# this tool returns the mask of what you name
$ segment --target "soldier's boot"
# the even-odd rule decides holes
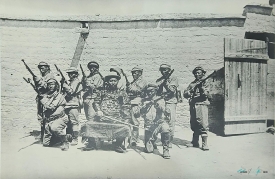
[[[94,138],[90,138],[90,136],[87,141],[87,143],[83,149],[83,151],[87,151],[94,150],[96,147],[95,139]]]
[[[193,137],[191,143],[192,144],[187,144],[187,147],[194,147],[198,148],[199,146],[199,135],[197,133],[193,133]]]
[[[173,137],[174,136],[170,135],[170,141],[168,147],[171,148],[172,148],[172,145]]]
[[[125,140],[122,139],[116,139],[115,146],[115,151],[119,153],[124,153],[127,151],[123,149],[122,144],[123,146],[123,141]]]
[[[73,131],[73,138],[71,144],[72,145],[77,145],[78,143],[78,138],[79,132],[77,131]]]
[[[65,135],[61,135],[63,136],[60,136],[62,144],[61,149],[63,151],[67,151],[69,148],[69,141],[68,140],[69,136]]]
[[[208,138],[207,134],[203,134],[202,136],[201,134],[202,140],[202,150],[207,151],[209,150],[209,148],[207,144],[207,138]]]
[[[139,136],[139,132],[138,131],[134,129],[132,132],[132,134],[133,138],[132,136],[131,146],[135,147],[137,145]]]
[[[170,159],[169,148],[170,138],[170,134],[168,133],[161,133],[161,139],[163,146],[163,158],[166,159]]]

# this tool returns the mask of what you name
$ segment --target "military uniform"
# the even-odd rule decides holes
[[[69,129],[73,134],[73,143],[72,141],[71,145],[77,145],[78,141],[79,125],[79,113],[81,106],[80,107],[81,103],[80,101],[81,99],[80,93],[82,89],[82,86],[80,80],[76,77],[78,76],[78,72],[76,68],[72,68],[72,67],[66,72],[69,73],[76,73],[76,76],[71,78],[69,81],[69,84],[64,83],[63,87],[66,95],[65,96],[66,102],[67,100],[66,107],[66,113],[68,116],[70,125],[69,126],[70,129]]]
[[[85,115],[87,120],[94,120],[95,115],[95,111],[93,107],[94,100],[96,97],[96,93],[97,95],[98,88],[103,86],[103,81],[100,75],[96,72],[92,73],[84,80],[84,92],[83,96],[84,104],[84,109]],[[98,63],[93,61],[88,63],[88,68],[95,67],[98,69],[99,67]]]
[[[122,144],[126,137],[128,137],[130,133],[130,129],[129,126],[120,124],[119,122],[115,122],[109,119],[111,118],[125,122],[128,122],[130,116],[129,111],[129,99],[125,91],[123,91],[117,88],[113,89],[106,87],[105,89],[101,88],[101,89],[97,91],[97,93],[96,97],[94,101],[95,110],[97,114],[97,116],[94,121],[94,125],[99,125],[96,123],[102,123],[102,127],[105,123],[109,124],[109,130],[105,130],[107,134],[110,129],[112,131],[110,135],[115,136],[116,140],[116,151],[120,152],[124,152],[125,148]],[[95,146],[96,139],[92,137],[89,137],[89,143],[87,148],[92,148],[94,144]],[[115,78],[120,79],[120,77],[116,75],[109,75],[105,77],[105,81],[109,81],[110,78]],[[116,123],[120,125],[119,131],[113,131],[112,127],[113,123]],[[97,131],[93,131],[94,135]],[[88,131],[87,127],[85,130]]]
[[[142,76],[142,75],[135,80],[128,85],[126,89],[127,91],[127,93],[131,101],[131,124],[138,126],[139,126],[140,120],[139,122],[140,114],[140,108],[138,104],[144,96],[144,91],[147,85],[146,79],[145,81]],[[137,127],[133,127],[132,132],[132,142],[138,142],[139,136],[139,128]],[[135,67],[136,68],[133,68],[131,72],[140,71],[142,74],[143,69]]]
[[[144,144],[145,142],[145,151],[148,152],[152,152],[152,148],[148,147],[148,142],[151,142],[155,150],[156,148],[157,150],[157,145],[155,143],[157,139],[158,134],[161,133],[161,139],[163,146],[163,157],[166,158],[170,158],[169,152],[169,148],[168,148],[170,141],[170,130],[171,132],[168,122],[169,124],[170,118],[170,113],[169,109],[166,109],[165,105],[165,101],[164,99],[160,97],[155,96],[151,98],[145,98],[143,101],[143,105],[142,105],[140,110],[141,114],[144,119],[145,135]],[[149,85],[147,89],[148,91],[151,90],[156,90],[157,86],[151,85]]]
[[[162,89],[158,89],[164,94],[165,94],[164,101],[165,99],[165,107],[170,110],[171,120],[169,121],[169,125],[171,130],[170,137],[170,138],[172,142],[174,134],[175,128],[176,115],[177,99],[177,90],[178,86],[179,86],[177,77],[172,74],[166,81],[164,84],[162,79],[159,83],[161,84],[161,83],[163,84],[160,88]],[[166,64],[162,64],[160,67],[160,71],[163,69],[167,69],[171,70],[171,66]],[[171,148],[171,143],[170,144],[169,148],[170,146]]]
[[[35,86],[39,93],[39,94],[43,94],[47,93],[47,81],[50,79],[57,79],[58,83],[59,81],[57,75],[51,72],[50,69],[44,74],[41,75],[43,76],[38,76],[34,77]],[[38,101],[38,95],[36,99],[37,107],[37,114],[38,120],[40,124],[41,128],[41,140],[43,140],[44,128],[44,122],[46,122],[42,119],[44,119],[43,108],[41,103],[39,99]],[[51,67],[45,62],[40,62],[38,66],[38,68],[42,68],[40,67],[45,66]]]
[[[66,101],[63,95],[58,92],[58,86],[54,92],[50,94],[49,92],[41,96],[40,97],[40,101],[43,107],[43,111],[45,116],[45,130],[43,138],[43,145],[45,146],[49,146],[53,145],[53,140],[52,140],[54,136],[59,138],[62,143],[63,143],[62,150],[67,150],[68,148],[68,139],[66,135],[66,129],[68,121],[69,121],[67,116],[66,116],[64,108],[66,104]],[[50,79],[46,82],[49,84],[54,82],[57,86],[57,81],[54,79]]]
[[[199,142],[198,144],[199,137],[201,134],[203,143],[202,148],[204,150],[208,150],[207,142],[208,124],[208,106],[210,103],[208,99],[209,97],[209,86],[207,82],[203,82],[198,85],[199,80],[195,79],[197,80],[192,81],[184,92],[184,97],[189,99],[190,111],[190,120],[191,128],[193,132],[193,138],[191,143],[192,143],[194,147],[199,147]],[[196,67],[193,71],[193,75],[198,70],[202,70],[203,74],[204,73],[206,72],[200,67]]]

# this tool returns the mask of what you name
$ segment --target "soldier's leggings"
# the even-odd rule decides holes
[[[70,122],[70,126],[72,131],[79,131],[79,109],[77,108],[68,108],[70,109],[66,109],[66,113],[68,116],[68,118]]]
[[[136,126],[138,126],[140,122],[141,121],[138,121],[139,116],[140,118],[140,107],[136,105],[134,106],[132,106],[131,109],[131,121],[130,123]],[[133,142],[137,142],[139,137],[139,128],[137,127],[133,127],[132,130],[132,140]]]
[[[64,116],[48,123],[45,126],[45,130],[43,140],[43,145],[45,146],[49,146],[51,141],[52,136],[54,135],[58,137],[65,135],[66,135],[66,129],[68,121],[69,121],[67,115],[64,115]]]
[[[175,128],[176,114],[176,108],[177,104],[173,103],[166,103],[166,108],[170,110],[170,114],[172,116],[170,116],[171,118],[168,124],[169,124],[171,130],[170,135],[172,138],[174,135]]]
[[[95,111],[93,106],[94,100],[94,99],[87,98],[86,100],[85,98],[83,103],[85,115],[87,120],[92,121],[94,121],[95,115]]]
[[[190,104],[190,122],[192,131],[197,134],[200,135],[207,135],[208,127],[208,106],[204,104]]]
[[[158,124],[162,126],[159,126],[155,124],[151,125],[150,127],[146,127],[145,132],[144,143],[146,148],[146,144],[151,138],[154,140],[151,140],[154,144],[157,139],[157,137],[159,133],[168,133],[170,132],[170,128],[168,124],[165,122],[161,124]]]

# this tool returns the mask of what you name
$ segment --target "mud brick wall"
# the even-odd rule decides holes
[[[8,132],[16,129],[20,130],[25,129],[39,129],[36,117],[35,93],[30,85],[25,82],[22,77],[31,77],[23,65],[20,59],[25,59],[35,74],[39,74],[37,64],[41,61],[46,61],[51,65],[51,69],[56,72],[53,65],[56,64],[63,70],[67,69],[71,63],[80,33],[76,33],[75,28],[80,26],[80,21],[87,21],[91,28],[80,62],[87,71],[86,64],[92,60],[98,61],[101,67],[100,70],[103,75],[107,74],[111,67],[122,67],[127,75],[130,75],[130,71],[133,67],[138,65],[144,69],[144,77],[150,82],[155,81],[160,75],[158,69],[160,64],[165,63],[170,64],[175,70],[174,74],[179,77],[180,89],[183,90],[193,79],[192,71],[195,66],[201,65],[209,72],[223,67],[223,38],[244,38],[245,32],[244,23],[245,17],[237,17],[218,15],[212,15],[208,17],[200,15],[170,15],[166,17],[158,16],[127,17],[107,18],[90,17],[82,18],[77,17],[68,19],[64,18],[55,20],[47,18],[38,20],[1,18],[0,21],[1,39],[0,43],[1,51],[1,102],[2,132]],[[177,106],[177,125],[189,124],[189,113],[187,99]]]

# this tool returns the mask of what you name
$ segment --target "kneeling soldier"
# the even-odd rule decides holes
[[[196,67],[193,71],[194,77],[195,75],[195,80],[192,82],[190,84],[184,92],[184,96],[185,98],[189,98],[190,112],[190,120],[191,128],[193,132],[192,146],[195,147],[199,147],[199,135],[201,135],[202,139],[202,150],[209,150],[207,143],[207,139],[208,135],[207,136],[208,128],[208,105],[210,104],[208,99],[209,95],[209,91],[208,86],[206,82],[201,82],[206,72],[202,67]]]
[[[69,143],[67,143],[71,140],[71,136],[67,135],[66,134],[66,129],[68,121],[69,121],[64,109],[65,105],[66,105],[66,101],[63,95],[59,93],[59,87],[58,82],[54,79],[49,79],[47,82],[47,86],[48,92],[42,96],[40,96],[40,101],[43,106],[45,117],[46,124],[45,127],[45,131],[43,139],[43,145],[45,146],[49,146],[53,145],[53,138],[54,136],[59,138],[63,145],[62,145],[61,149],[65,151],[69,149]]]
[[[163,147],[163,156],[166,160],[170,158],[169,149],[170,137],[170,133],[171,131],[169,126],[169,122],[171,119],[171,115],[169,109],[165,107],[165,101],[162,97],[156,96],[156,94],[158,86],[150,84],[149,84],[146,90],[146,93],[147,97],[143,99],[143,104],[141,108],[141,114],[144,118],[145,136],[145,152],[149,152],[149,153],[153,152],[153,149],[157,150],[157,146],[155,143],[157,139],[157,135],[161,132],[161,139]]]

